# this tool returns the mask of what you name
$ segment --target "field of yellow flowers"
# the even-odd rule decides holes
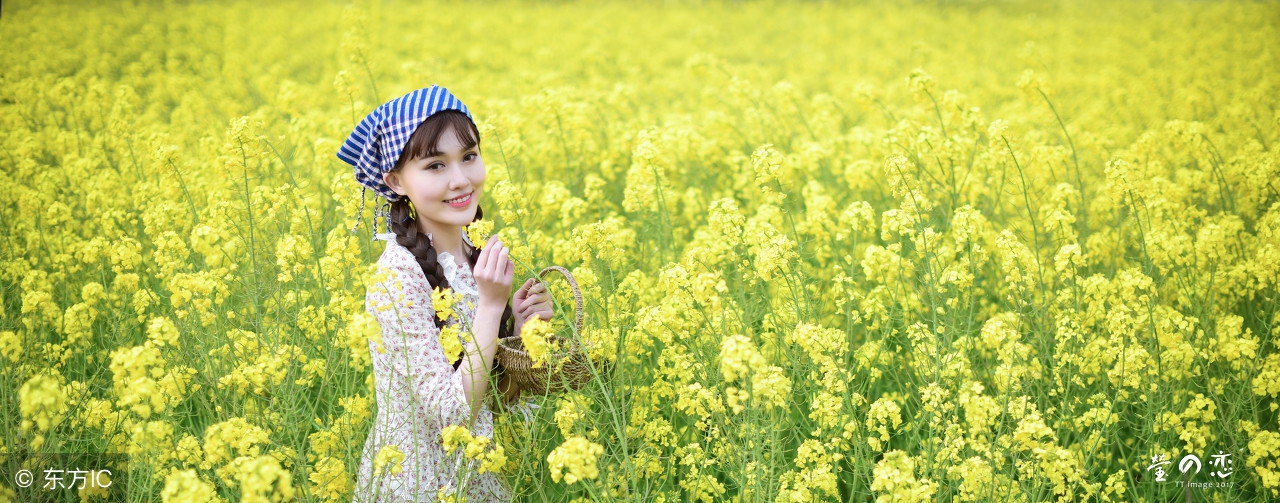
[[[1280,6],[1273,2],[1192,2],[616,3],[256,2],[5,3],[0,23],[0,166],[0,501],[49,497],[36,453],[110,453],[117,485],[66,491],[72,498],[183,501],[348,501],[374,408],[368,344],[378,325],[364,310],[365,285],[384,243],[369,240],[373,196],[356,235],[359,187],[334,152],[359,119],[387,99],[433,83],[450,88],[476,115],[489,174],[483,206],[518,261],[517,283],[547,264],[572,268],[588,300],[585,339],[604,374],[578,392],[542,397],[530,423],[517,414],[499,416],[492,461],[521,501],[1262,501],[1280,497],[1280,98]],[[21,468],[37,471],[34,487],[15,485]],[[482,453],[464,434],[447,445]]]

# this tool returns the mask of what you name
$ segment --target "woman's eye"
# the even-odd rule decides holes
[[[426,169],[433,170],[443,167],[443,163],[433,163],[426,166]]]
[[[474,153],[468,153],[465,157],[466,160],[471,161],[477,158],[478,158],[478,154]]]

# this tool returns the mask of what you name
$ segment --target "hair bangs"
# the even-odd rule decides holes
[[[478,130],[473,121],[464,114],[456,110],[444,110],[429,117],[418,126],[410,137],[395,165],[395,170],[412,160],[442,155],[438,148],[441,138],[446,131],[451,128],[454,132],[456,140],[463,145],[463,151],[479,146],[480,138]]]

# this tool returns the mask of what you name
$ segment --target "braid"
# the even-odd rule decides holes
[[[411,251],[417,260],[432,288],[450,289],[442,267],[439,263],[436,250],[432,247],[430,239],[426,234],[421,232],[416,224],[416,219],[410,217],[409,206],[407,197],[391,203],[390,217],[391,226],[396,238],[397,243]],[[438,321],[437,326],[443,326]]]
[[[402,198],[391,203],[389,220],[397,243],[409,250],[417,260],[431,288],[451,289],[442,266],[439,262],[437,252],[432,245],[430,238],[419,230],[415,219],[410,214],[408,199]],[[509,300],[500,321],[498,334],[500,338],[511,336],[514,330],[513,309]],[[473,270],[478,259],[480,250],[472,246],[467,258]],[[444,327],[445,321],[433,316],[433,321],[439,330]],[[482,213],[481,207],[477,207],[475,220],[481,219]],[[461,364],[461,356],[452,363],[455,369]],[[500,367],[495,360],[494,373],[497,373]]]

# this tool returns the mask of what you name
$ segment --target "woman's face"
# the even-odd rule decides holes
[[[451,226],[466,226],[474,220],[486,176],[486,169],[480,156],[478,146],[464,149],[464,145],[458,141],[456,132],[451,127],[442,132],[437,146],[438,152],[432,152],[426,157],[408,161],[398,170],[384,174],[384,180],[395,193],[408,197],[414,208],[422,231],[437,233]]]

